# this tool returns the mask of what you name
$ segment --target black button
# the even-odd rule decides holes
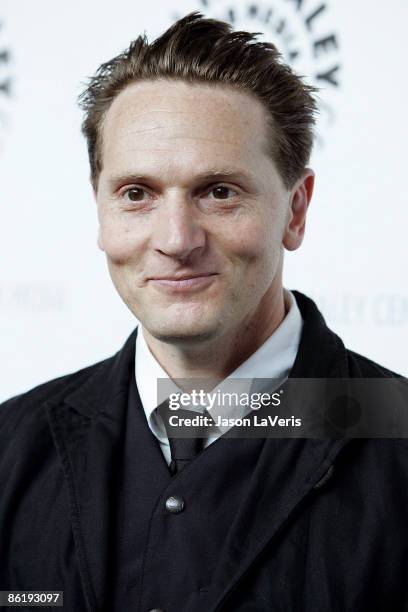
[[[175,496],[170,496],[166,501],[166,510],[171,513],[179,513],[184,510],[185,503],[181,496],[173,495]]]

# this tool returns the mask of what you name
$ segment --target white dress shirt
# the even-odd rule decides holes
[[[232,379],[241,379],[233,382],[235,392],[247,392],[254,389],[250,382],[254,379],[285,379],[288,375],[296,358],[302,330],[303,322],[296,300],[291,292],[284,289],[285,308],[287,313],[281,324],[258,349],[223,381],[216,388],[229,390],[228,385]],[[171,457],[169,442],[165,432],[156,417],[155,409],[158,405],[157,388],[157,379],[170,379],[149,349],[143,333],[143,328],[139,323],[136,341],[135,366],[135,377],[140,397],[149,427],[153,433],[158,438],[165,459],[170,465]],[[226,431],[221,429],[220,433],[204,439],[204,447],[208,446]],[[234,417],[244,416],[244,411],[239,415],[234,407]],[[211,416],[216,416],[215,406],[211,412]],[[180,392],[179,386],[174,385],[174,390]]]

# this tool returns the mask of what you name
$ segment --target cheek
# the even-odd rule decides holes
[[[238,286],[238,300],[244,300],[244,296],[250,301],[257,301],[265,292],[269,288],[279,269],[283,249],[282,244],[283,226],[281,217],[271,213],[249,223],[242,224],[239,229],[235,228],[234,236],[231,240],[231,251],[234,255],[236,265],[234,276],[234,286]]]
[[[107,220],[102,221],[100,227],[100,240],[107,257],[114,263],[119,265],[138,258],[143,249],[143,238],[140,233],[133,230],[130,227]]]
[[[252,220],[241,224],[230,233],[228,241],[231,249],[237,259],[245,260],[249,263],[254,261],[269,260],[274,257],[281,247],[283,234],[282,220],[276,215],[270,214],[256,220]]]

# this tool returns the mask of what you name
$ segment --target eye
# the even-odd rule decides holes
[[[213,199],[225,200],[226,199],[233,197],[233,195],[236,195],[236,192],[230,188],[226,186],[222,185],[217,185],[219,186],[214,187],[207,193],[212,194],[213,194]]]
[[[137,202],[143,200],[146,194],[146,191],[140,187],[133,187],[126,189],[123,193],[123,195],[127,197],[127,199],[133,202]]]

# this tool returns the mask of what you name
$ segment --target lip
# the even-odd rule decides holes
[[[148,280],[152,285],[160,289],[164,289],[166,291],[174,292],[195,291],[203,289],[213,282],[217,275],[213,273],[211,274],[206,274],[186,276],[176,278],[172,277],[152,279]]]

